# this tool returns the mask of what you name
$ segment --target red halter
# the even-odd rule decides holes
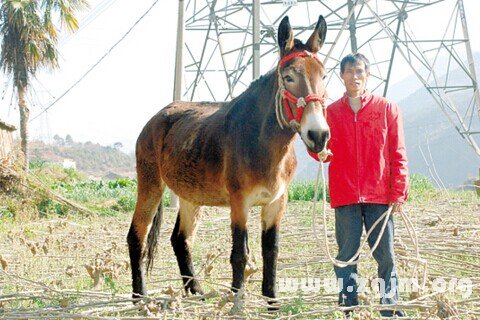
[[[323,108],[322,112],[326,119],[326,110],[325,106],[326,96],[326,91],[323,97],[315,94],[308,95],[305,97],[296,97],[289,91],[283,88],[282,92],[283,102],[287,117],[289,122],[293,120],[299,123],[301,119],[304,109],[309,102],[319,101]],[[289,61],[295,58],[302,57],[311,57],[321,63],[318,57],[314,54],[305,50],[292,53],[285,56],[279,61],[279,66],[282,67]],[[294,104],[297,106],[296,115],[294,115],[289,102]]]
[[[327,95],[325,90],[324,96],[321,96],[314,94],[307,95],[306,97],[300,97],[298,98],[292,94],[292,93],[285,89],[283,83],[281,92],[283,99],[283,104],[288,118],[288,122],[291,123],[293,120],[300,124],[304,109],[309,102],[319,101],[322,106],[322,111],[326,120],[327,117],[326,104],[325,104]],[[285,56],[279,61],[279,67],[283,67],[287,62],[295,58],[300,57],[311,57],[321,63],[316,55],[310,52],[304,50],[292,53]],[[314,153],[307,149],[308,154],[315,160],[320,161],[318,154]],[[291,108],[290,103],[297,105],[296,115],[295,116]],[[279,77],[279,81],[281,80]]]

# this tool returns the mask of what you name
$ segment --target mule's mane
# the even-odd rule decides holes
[[[275,86],[274,83],[276,80],[276,68],[271,70],[257,79],[253,81],[245,91],[225,105],[225,111],[229,114],[229,118],[237,118],[240,113],[244,113],[248,109],[252,110],[251,107],[258,107],[257,104],[258,98],[262,97],[262,95],[270,95],[274,96],[275,92],[274,91]]]
[[[251,82],[248,88],[242,93],[237,97],[232,100],[229,104],[233,105],[238,101],[249,96],[253,93],[259,89],[264,88],[273,81],[275,81],[275,78],[276,68],[274,68],[269,71],[263,75],[262,75],[257,79]]]

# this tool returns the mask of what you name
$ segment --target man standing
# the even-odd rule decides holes
[[[347,90],[344,96],[329,106],[327,120],[331,130],[331,138],[329,148],[333,154],[329,168],[329,185],[331,205],[335,210],[336,239],[339,247],[338,260],[347,261],[355,255],[360,245],[363,225],[367,230],[391,207],[391,214],[383,235],[373,255],[378,264],[378,279],[380,286],[381,304],[395,304],[398,300],[398,291],[394,251],[394,223],[392,215],[402,210],[402,204],[406,201],[408,192],[407,163],[402,120],[399,108],[393,103],[382,97],[371,94],[366,89],[370,65],[368,59],[360,53],[346,55],[341,62],[341,77]],[[341,285],[339,296],[339,304],[343,306],[358,306],[357,280],[357,265],[342,267],[335,266],[335,273]],[[371,248],[378,238],[383,223],[379,223],[368,239]],[[380,312],[384,316],[405,316],[404,312],[399,310],[385,310]]]

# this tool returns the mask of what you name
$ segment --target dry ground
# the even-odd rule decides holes
[[[261,295],[261,270],[260,229],[258,209],[251,212],[249,243],[252,256],[251,276],[246,288],[246,297],[243,312],[231,315],[232,299],[228,289],[231,279],[229,259],[231,242],[230,238],[229,215],[227,209],[209,208],[205,211],[195,244],[194,261],[206,295],[203,301],[196,297],[184,297],[175,258],[169,242],[175,216],[172,210],[166,209],[159,248],[153,271],[148,278],[148,286],[152,300],[135,305],[130,302],[130,272],[125,238],[129,227],[131,215],[122,215],[115,217],[96,216],[56,218],[0,224],[0,319],[137,319],[146,317],[161,318],[285,318],[332,319],[341,318],[342,312],[335,307],[336,295],[325,291],[323,281],[334,276],[333,269],[326,257],[325,244],[316,240],[312,232],[311,203],[290,203],[281,230],[278,278],[282,281],[289,278],[297,281],[307,278],[322,282],[286,290],[279,293],[281,306],[280,313],[268,314]],[[406,209],[417,231],[421,256],[428,261],[426,291],[419,293],[402,293],[402,303],[410,318],[423,319],[453,318],[480,319],[480,200],[473,198],[438,195],[428,201],[409,203]],[[397,251],[400,279],[410,278],[414,269],[414,249],[401,218],[396,218]],[[473,283],[472,294],[462,296],[461,288],[452,285],[453,292],[442,294],[432,293],[432,286],[439,277],[452,284],[451,279],[465,278]],[[376,294],[368,293],[361,296],[364,306],[357,310],[356,319],[369,319],[378,318]],[[368,278],[374,277],[376,272],[372,258],[368,258],[360,264],[360,274]],[[335,253],[332,213],[329,209],[329,240],[331,248]],[[317,228],[322,236],[321,215],[317,215]],[[423,270],[421,266],[417,273],[421,278]]]

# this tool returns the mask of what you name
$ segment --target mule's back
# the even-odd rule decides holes
[[[137,168],[144,162],[155,162],[161,178],[166,185],[182,198],[194,203],[205,205],[228,205],[228,200],[223,173],[224,161],[223,157],[226,140],[224,132],[225,128],[226,103],[202,102],[198,103],[190,102],[173,102],[155,115],[145,126],[137,141]]]

